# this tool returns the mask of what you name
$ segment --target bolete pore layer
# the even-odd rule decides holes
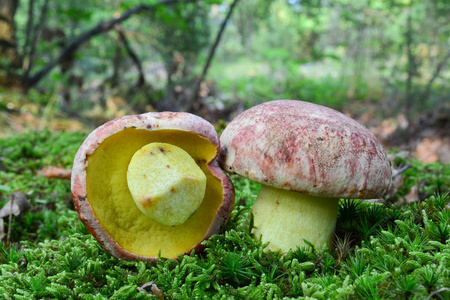
[[[391,167],[384,150],[372,133],[357,122],[343,114],[326,107],[306,102],[293,100],[278,100],[261,104],[244,111],[228,124],[221,136],[221,151],[219,161],[223,169],[238,174],[263,185],[252,209],[254,215],[255,235],[264,242],[270,242],[269,249],[286,251],[305,245],[304,238],[317,247],[321,247],[326,242],[331,246],[338,210],[338,202],[340,198],[369,198],[382,197],[389,189],[391,182]]]
[[[94,130],[81,145],[74,160],[72,176],[72,191],[73,199],[81,221],[103,247],[114,256],[127,260],[154,260],[159,257],[175,258],[179,255],[203,249],[201,242],[216,233],[220,232],[230,216],[234,203],[234,189],[230,180],[220,168],[216,160],[219,150],[219,138],[213,126],[204,119],[188,113],[161,112],[121,117],[109,122]]]

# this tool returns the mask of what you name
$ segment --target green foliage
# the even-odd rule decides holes
[[[234,63],[229,63],[222,65],[213,65],[210,76],[217,81],[218,88],[225,93],[215,101],[222,101],[226,105],[231,105],[233,97],[241,100],[246,108],[262,102],[278,99],[294,99],[307,101],[341,110],[345,108],[355,100],[379,101],[378,93],[379,87],[375,85],[370,86],[361,79],[354,80],[349,77],[341,77],[329,75],[323,76],[306,76],[302,73],[314,72],[317,67],[312,64],[307,64],[299,68],[299,62],[286,57],[286,51],[279,49],[269,49],[265,54],[268,60],[251,62],[242,59]],[[351,94],[347,91],[351,90]]]
[[[12,244],[0,243],[0,299],[158,299],[152,291],[161,290],[166,299],[286,299],[311,297],[317,299],[420,299],[431,298],[446,299],[450,297],[450,208],[450,196],[445,192],[446,184],[441,186],[441,193],[435,193],[424,200],[413,204],[376,204],[354,200],[341,200],[334,246],[317,249],[313,247],[293,249],[285,254],[270,251],[250,233],[252,227],[250,209],[259,190],[259,185],[235,175],[231,176],[236,189],[237,203],[223,234],[215,235],[203,243],[207,249],[202,253],[179,256],[177,260],[159,259],[156,263],[128,262],[116,259],[102,249],[80,222],[70,203],[70,182],[56,179],[49,180],[36,175],[34,171],[48,164],[70,167],[74,155],[85,134],[41,132],[27,133],[0,140],[1,156],[1,186],[7,186],[0,195],[5,201],[9,193],[20,190],[26,193],[33,207],[28,213],[12,218]],[[435,164],[425,166],[417,163],[418,170],[441,170],[443,166]],[[407,172],[407,180],[423,175]]]
[[[391,200],[394,201],[408,194],[412,187],[415,186],[419,187],[419,195],[421,196],[421,200],[433,196],[434,193],[445,193],[450,191],[450,165],[448,164],[435,163],[427,164],[422,164],[418,161],[400,157],[397,157],[393,162],[394,168],[400,168],[404,166],[410,166],[403,174],[405,178],[403,184],[398,192]]]
[[[209,37],[210,31],[208,15],[209,4],[206,0],[205,2],[198,2],[180,7],[171,7],[161,6],[156,11],[152,21],[150,21],[150,26],[155,29],[150,32],[152,44],[162,56],[168,69],[173,64],[174,58],[174,54],[179,51],[186,60],[186,63],[195,64],[196,55],[202,51],[209,43]]]
[[[448,6],[446,0],[426,1],[325,1],[248,0],[239,2],[221,40],[208,77],[208,95],[207,104],[222,101],[226,109],[241,101],[247,107],[263,101],[284,98],[305,100],[327,105],[341,110],[358,101],[384,101],[383,110],[388,113],[399,109],[412,111],[448,109],[445,103],[449,92],[446,66],[448,62]],[[205,56],[220,25],[231,1],[209,0],[158,6],[154,11],[134,15],[120,25],[127,42],[118,35],[118,27],[94,37],[64,59],[40,84],[39,89],[44,95],[36,96],[36,90],[31,89],[32,100],[38,104],[60,109],[85,118],[94,118],[92,110],[104,112],[114,95],[125,99],[124,107],[129,111],[144,111],[160,105],[163,99],[174,109],[182,109],[205,62]],[[15,17],[17,49],[22,62],[12,64],[6,57],[0,57],[0,64],[8,68],[14,65],[18,74],[34,75],[62,52],[71,41],[103,22],[109,20],[140,4],[153,5],[160,1],[62,1],[24,0],[19,3]],[[7,103],[0,103],[0,110],[7,110]],[[173,103],[167,100],[175,94]],[[137,72],[143,70],[143,77]]]
[[[291,99],[306,100],[340,109],[359,101],[383,102],[389,111],[412,111],[448,109],[445,100],[448,93],[448,72],[443,71],[448,53],[448,41],[444,32],[448,32],[450,23],[444,21],[443,15],[448,12],[443,0],[433,2],[413,1],[335,1],[331,2],[317,1],[270,1],[269,7],[256,0],[250,0],[237,10],[236,22],[228,29],[226,42],[218,57],[222,64],[213,66],[210,75],[224,93],[234,93],[236,99],[249,106],[269,100],[280,99]],[[246,10],[259,5],[261,9],[250,15]],[[409,14],[413,17],[411,29],[407,21]],[[408,98],[408,88],[412,94]],[[409,88],[407,78],[411,80]],[[254,21],[260,15],[260,20]]]

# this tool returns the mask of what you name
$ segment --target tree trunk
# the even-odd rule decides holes
[[[18,3],[17,0],[0,0],[0,59],[7,63],[0,63],[0,86],[7,86],[10,88],[14,88],[21,89],[21,77],[13,72],[14,70],[20,67],[20,62],[17,50],[14,21],[14,17]]]
[[[414,43],[413,36],[412,19],[412,15],[413,1],[411,0],[409,5],[406,30],[405,35],[407,56],[408,60],[407,67],[406,92],[406,97],[405,101],[406,107],[405,106],[406,115],[409,121],[411,121],[412,113],[414,110],[415,103],[416,101],[413,89],[413,80],[416,75],[417,69],[416,58],[413,51]]]

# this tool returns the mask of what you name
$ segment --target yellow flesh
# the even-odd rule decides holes
[[[113,135],[105,140],[88,159],[87,174],[87,193],[88,199],[99,221],[105,229],[122,248],[134,254],[157,257],[160,250],[162,257],[174,257],[178,254],[184,253],[199,242],[207,231],[223,199],[223,193],[221,181],[212,175],[206,165],[216,153],[216,147],[208,140],[194,133],[178,130],[158,130],[150,131],[138,129],[128,128]],[[144,146],[153,142],[163,142],[178,146],[190,154],[207,177],[207,185],[204,199],[199,209],[184,224],[176,226],[168,226],[156,223],[143,214],[137,207],[127,186],[127,169],[131,159],[135,152]]]
[[[179,225],[184,223],[198,209],[202,202],[204,197],[206,185],[206,176],[187,152],[176,146],[165,143],[151,143],[139,149],[134,155],[128,167],[127,178],[128,187],[137,206],[144,214],[153,220],[161,224],[168,225]]]
[[[316,248],[320,248],[325,242],[331,247],[336,223],[339,199],[322,197],[316,197],[285,190],[262,186],[259,194],[252,208],[252,212],[254,215],[254,225],[258,228],[253,231],[258,239],[261,235],[261,239],[264,243],[270,242],[268,248],[275,251],[279,250],[286,252],[297,247],[307,246],[302,239],[305,239],[312,243]]]

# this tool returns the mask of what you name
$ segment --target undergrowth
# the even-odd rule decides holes
[[[449,166],[439,164],[425,165],[409,160],[396,163],[411,163],[413,167],[405,173],[405,184],[391,201],[379,204],[356,200],[341,200],[334,244],[319,250],[312,247],[294,249],[285,255],[271,251],[251,234],[252,225],[250,209],[261,186],[235,175],[231,176],[236,188],[236,206],[223,233],[205,241],[206,249],[203,253],[179,256],[178,260],[159,259],[156,263],[128,262],[116,259],[104,251],[78,220],[71,201],[69,180],[49,179],[35,173],[45,165],[58,165],[65,168],[70,168],[74,154],[84,138],[84,134],[42,132],[22,134],[0,141],[0,208],[7,201],[11,192],[22,191],[31,203],[31,209],[26,213],[12,217],[10,243],[0,242],[0,299],[158,299],[160,290],[166,299],[294,299],[310,297],[316,299],[450,299],[450,225]],[[424,198],[412,204],[393,202],[405,195],[407,187],[425,180]]]

